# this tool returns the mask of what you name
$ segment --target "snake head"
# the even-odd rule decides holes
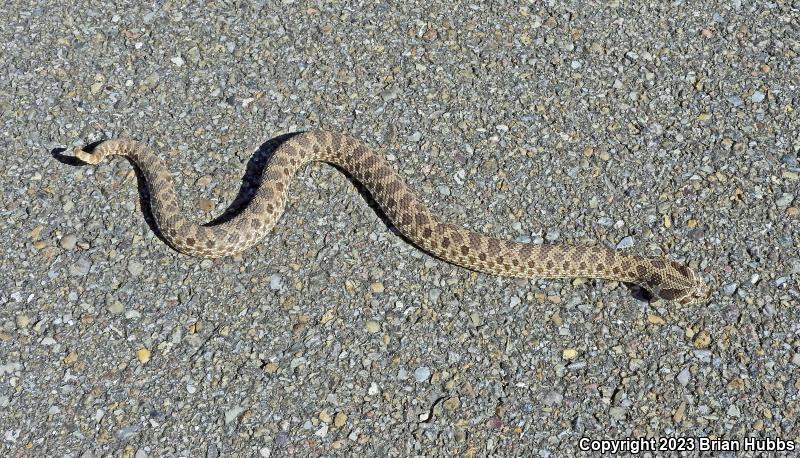
[[[650,260],[655,270],[641,283],[655,296],[670,301],[675,301],[683,305],[701,304],[707,301],[711,291],[700,275],[682,264],[669,260]]]
[[[697,283],[682,296],[676,299],[681,305],[689,305],[702,304],[708,301],[710,294],[710,289],[698,275],[697,279]]]

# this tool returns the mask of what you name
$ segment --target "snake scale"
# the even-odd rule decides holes
[[[150,194],[150,205],[156,224],[164,239],[177,250],[188,255],[215,258],[235,254],[253,245],[270,231],[285,210],[289,185],[299,168],[312,161],[328,162],[342,168],[366,187],[391,222],[414,245],[447,262],[477,271],[509,277],[548,278],[593,277],[638,284],[660,298],[686,304],[700,303],[706,299],[709,291],[701,277],[686,266],[666,258],[645,258],[599,246],[541,245],[512,242],[484,235],[447,222],[428,209],[384,158],[360,141],[343,134],[318,131],[300,133],[283,142],[275,151],[264,173],[263,180],[251,201],[239,214],[221,224],[201,225],[190,222],[182,213],[168,168],[158,156],[142,143],[128,139],[106,140],[95,146],[91,152],[76,148],[73,154],[84,163],[97,164],[107,156],[119,155],[128,157],[141,171]]]

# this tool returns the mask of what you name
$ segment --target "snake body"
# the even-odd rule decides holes
[[[299,168],[312,161],[328,162],[345,170],[368,189],[387,217],[409,241],[433,255],[450,263],[481,272],[510,277],[545,278],[593,277],[638,284],[660,298],[686,304],[703,302],[709,292],[700,276],[684,265],[665,258],[647,258],[596,246],[540,245],[520,243],[498,239],[468,230],[446,221],[428,209],[384,158],[360,141],[342,134],[327,132],[305,132],[289,138],[276,149],[264,173],[263,181],[248,206],[231,219],[221,224],[202,226],[189,221],[181,211],[170,174],[164,162],[144,144],[130,139],[106,140],[89,152],[79,149],[74,150],[74,155],[85,163],[96,164],[111,155],[127,156],[141,170],[150,194],[150,205],[157,227],[166,241],[177,250],[188,255],[213,258],[231,255],[243,251],[265,236],[277,222],[285,209],[289,186]]]

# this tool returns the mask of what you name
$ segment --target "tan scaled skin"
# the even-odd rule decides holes
[[[445,221],[428,209],[383,157],[358,140],[342,134],[318,131],[301,133],[288,139],[277,148],[265,171],[262,183],[249,205],[233,218],[221,224],[210,226],[202,226],[189,221],[182,214],[169,171],[163,161],[142,143],[128,139],[107,140],[97,145],[91,153],[78,149],[74,151],[76,157],[89,164],[97,164],[110,155],[127,156],[141,170],[151,196],[151,207],[156,224],[166,241],[179,251],[188,255],[214,258],[231,255],[243,251],[264,237],[276,223],[284,211],[289,185],[299,168],[312,161],[328,162],[342,168],[367,188],[385,214],[407,239],[422,249],[450,263],[477,271],[503,276],[529,278],[554,278],[591,277],[633,283],[647,289],[655,296],[685,304],[697,304],[706,300],[709,291],[700,276],[685,266],[665,258],[645,258],[595,246],[535,245],[502,240],[474,232]]]

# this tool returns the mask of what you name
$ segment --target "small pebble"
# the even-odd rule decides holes
[[[67,234],[61,238],[60,243],[59,241],[61,247],[66,250],[73,250],[76,246],[77,242],[77,238],[75,234]]]
[[[89,272],[92,265],[91,261],[85,257],[80,257],[75,263],[70,266],[69,271],[70,275],[75,276],[86,276]]]
[[[224,416],[224,421],[226,425],[236,420],[240,414],[241,414],[246,410],[240,406],[235,406],[225,411]]]
[[[474,327],[478,327],[482,325],[483,323],[483,318],[481,314],[477,312],[474,312],[470,314],[470,318],[471,322]]]
[[[705,235],[705,229],[701,227],[697,227],[695,228],[690,230],[687,234],[687,236],[690,240],[695,241],[699,241],[703,239]]]
[[[136,353],[137,359],[138,359],[140,363],[145,364],[150,360],[151,352],[146,348],[140,348]]]
[[[503,423],[502,419],[496,416],[494,416],[487,420],[486,425],[488,429],[498,429],[502,428],[503,424]]]
[[[276,433],[274,437],[274,441],[275,445],[279,447],[283,447],[287,445],[289,442],[289,436],[287,432],[282,431],[277,433]]]
[[[373,293],[381,293],[385,291],[385,288],[382,282],[375,282],[370,285],[370,291]]]
[[[347,415],[342,412],[337,412],[334,418],[334,426],[338,428],[340,428],[346,424],[348,418]]]
[[[649,314],[647,318],[648,322],[652,324],[658,325],[662,325],[665,324],[665,320],[661,317],[657,315],[651,314]]]
[[[77,361],[78,357],[77,353],[74,351],[72,351],[63,358],[63,362],[68,365],[72,364]]]
[[[376,333],[380,331],[380,324],[377,322],[373,320],[368,320],[366,323],[366,328],[368,332],[372,333]]]
[[[417,382],[425,382],[431,375],[431,371],[427,366],[422,366],[417,368],[414,372],[414,377]]]
[[[625,418],[626,414],[626,409],[616,406],[609,409],[609,413],[611,417],[617,420],[622,420]]]
[[[694,339],[694,343],[695,347],[700,349],[707,348],[711,343],[711,338],[709,334],[705,331],[700,331]]]
[[[729,283],[723,286],[722,290],[723,294],[724,295],[729,297],[733,295],[736,291],[738,288],[738,283],[732,282],[734,283]]]
[[[202,210],[208,212],[212,211],[215,207],[214,203],[210,200],[206,198],[201,198],[198,202],[198,207]]]
[[[116,435],[119,440],[126,442],[133,438],[138,432],[141,427],[137,425],[135,426],[127,426],[122,428],[118,431]]]
[[[125,311],[125,306],[122,302],[118,301],[114,301],[108,308],[108,311],[113,314],[119,314]]]
[[[128,262],[127,268],[129,273],[134,277],[140,275],[143,271],[144,266],[139,262],[134,260],[132,260]]]
[[[706,349],[699,349],[697,350],[693,350],[693,355],[698,359],[705,363],[710,362],[711,356],[712,356],[712,352],[710,350]]]
[[[732,95],[734,96],[730,96],[727,98],[729,103],[731,103],[734,107],[738,107],[742,105],[744,103],[742,99],[737,95]]]
[[[271,275],[270,280],[270,289],[275,290],[280,290],[282,287],[282,277],[279,273],[275,273]]]
[[[375,382],[371,382],[368,391],[368,395],[373,396],[374,396],[380,393],[380,386]],[[404,376],[402,377],[398,376],[398,378],[403,379],[404,379],[408,376]]]
[[[683,386],[685,387],[689,383],[691,374],[689,368],[685,366],[679,373],[676,378],[679,383]]]
[[[764,93],[759,91],[755,91],[751,96],[751,101],[755,103],[759,103],[761,102],[765,99],[765,95]]]
[[[22,329],[26,328],[31,321],[31,319],[28,315],[24,314],[20,314],[16,316],[16,324],[17,328]]]
[[[795,198],[794,194],[788,193],[783,193],[781,197],[776,201],[776,205],[780,208],[784,208],[789,206]]]
[[[550,391],[544,396],[543,401],[544,404],[549,406],[556,405],[561,403],[563,399],[563,395],[557,391],[554,390]]]
[[[616,246],[617,249],[624,249],[632,247],[634,244],[634,238],[630,236],[627,236],[620,240]]]
[[[562,351],[562,358],[566,360],[571,360],[575,359],[578,355],[578,353],[576,349],[572,348],[568,348]]]
[[[443,406],[448,412],[452,412],[457,411],[461,404],[460,398],[457,396],[453,396],[444,401]]]
[[[322,422],[329,423],[333,420],[332,419],[330,415],[327,411],[328,410],[323,410],[319,413],[318,417]]]

